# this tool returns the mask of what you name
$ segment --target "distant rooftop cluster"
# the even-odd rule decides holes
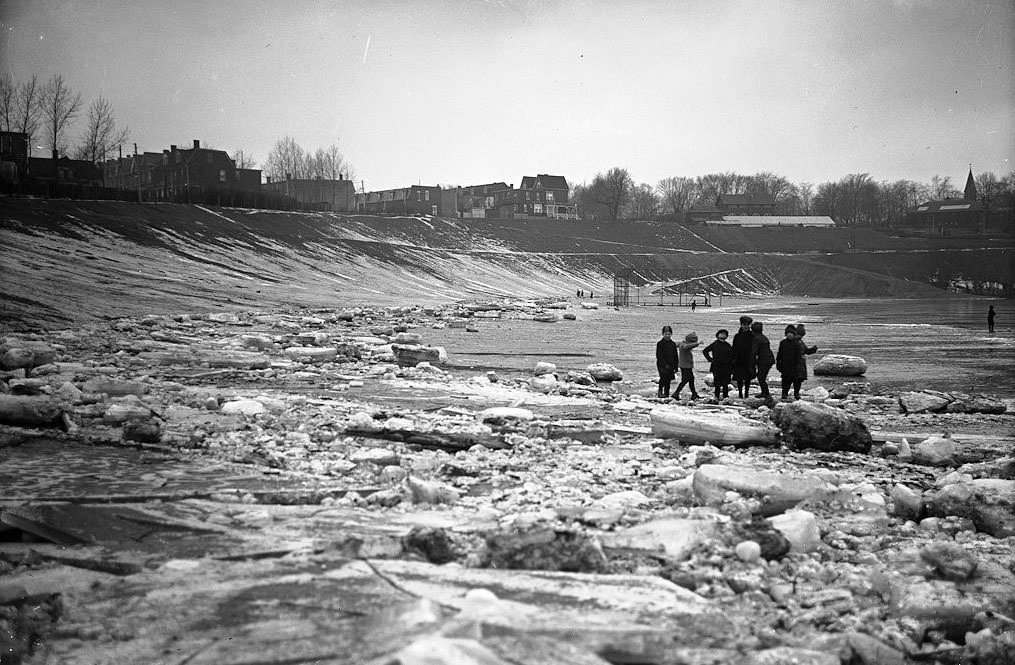
[[[202,146],[197,138],[188,147],[169,146],[158,152],[136,151],[98,164],[55,154],[49,158],[31,158],[26,133],[0,132],[0,182],[5,193],[43,196],[153,202],[199,203],[241,207],[373,214],[428,215],[473,219],[527,219],[599,221],[595,198],[590,198],[585,185],[573,190],[564,176],[544,173],[522,176],[518,186],[501,181],[462,186],[412,185],[382,190],[356,189],[355,183],[338,172],[337,178],[262,178],[262,170],[239,167],[225,151]],[[784,201],[766,192],[740,193],[711,193],[682,211],[657,218],[688,224],[746,227],[833,227],[851,222],[832,217],[834,210],[804,210],[787,206]],[[1004,231],[1011,218],[1011,207],[989,205],[990,197],[981,200],[971,167],[961,197],[925,201],[902,210],[893,226],[898,232],[928,235],[984,234],[996,230]]]

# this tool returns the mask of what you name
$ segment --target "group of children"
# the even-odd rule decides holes
[[[740,329],[734,336],[731,345],[728,341],[729,331],[723,328],[716,332],[716,339],[702,350],[702,354],[709,363],[714,382],[715,398],[719,400],[729,397],[730,381],[736,382],[738,397],[750,397],[751,382],[756,378],[761,392],[756,397],[771,399],[767,377],[773,365],[781,375],[782,399],[788,399],[790,389],[798,400],[802,384],[807,378],[806,356],[817,352],[817,346],[808,347],[803,341],[806,330],[803,324],[786,326],[784,339],[780,342],[777,354],[773,354],[769,340],[763,333],[763,323],[754,321],[751,316],[740,316]],[[672,396],[679,400],[682,388],[689,386],[692,400],[700,399],[695,387],[692,350],[700,344],[696,332],[688,333],[680,344],[672,340],[672,327],[668,325],[662,327],[662,338],[656,345],[656,357],[659,380],[657,398],[670,397],[671,384],[678,369],[681,378]]]

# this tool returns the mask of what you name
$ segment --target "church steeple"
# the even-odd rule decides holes
[[[970,168],[965,187],[963,198],[966,200],[974,201],[978,199],[976,186],[973,174],[970,165]]]

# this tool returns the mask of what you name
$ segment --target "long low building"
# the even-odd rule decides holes
[[[705,221],[705,225],[714,226],[767,227],[775,226],[818,227],[834,227],[835,223],[833,219],[827,216],[800,216],[750,215],[724,215],[722,219],[710,220]]]

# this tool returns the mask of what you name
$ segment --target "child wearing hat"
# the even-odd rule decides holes
[[[656,360],[659,377],[657,397],[662,398],[669,397],[671,383],[675,375],[678,362],[678,351],[676,343],[672,339],[672,327],[666,324],[662,329],[662,338],[657,342],[656,351]]]
[[[799,356],[801,358],[800,347],[796,335],[796,326],[791,324],[786,326],[784,339],[780,342],[776,356],[776,367],[781,376],[782,399],[788,399],[789,390],[793,385],[796,375],[796,370]]]
[[[732,343],[732,377],[737,383],[738,396],[742,398],[750,396],[749,392],[752,378],[751,370],[752,366],[751,357],[753,346],[753,333],[751,329],[753,318],[745,315],[739,318],[740,328],[734,336]]]
[[[729,335],[728,329],[721,329],[716,332],[716,340],[703,349],[702,353],[706,360],[710,362],[710,368],[714,381],[714,392],[717,400],[729,397],[729,385],[733,370],[733,347],[726,341]]]
[[[679,399],[680,392],[685,385],[689,385],[691,392],[691,399],[696,400],[700,398],[696,391],[694,381],[692,350],[700,344],[696,332],[692,332],[685,335],[685,340],[678,345],[678,365],[681,375],[681,380],[676,389],[674,394],[675,398]]]
[[[775,363],[775,357],[772,352],[769,339],[763,334],[763,322],[755,321],[750,325],[753,333],[753,345],[751,357],[752,367],[751,374],[756,374],[761,392],[758,396],[766,399],[770,397],[769,387],[767,381],[768,372]]]

